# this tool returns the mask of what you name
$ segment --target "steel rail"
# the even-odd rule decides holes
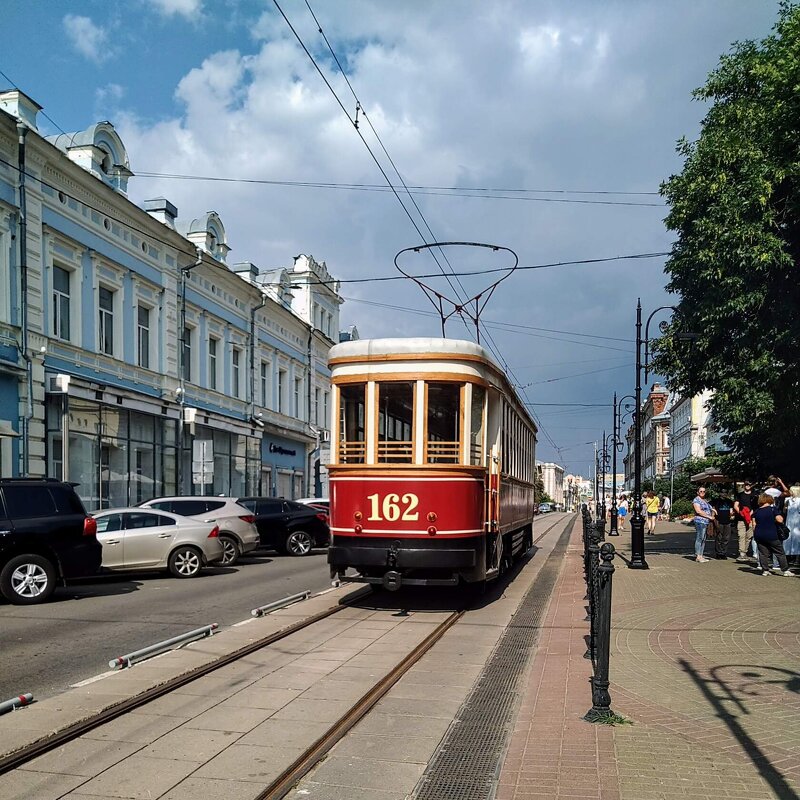
[[[114,704],[89,717],[7,755],[0,758],[0,775],[17,768],[39,756],[71,741],[96,728],[215,671],[335,614],[352,605],[371,591],[361,592],[357,596],[342,604],[329,608],[225,655],[207,664],[202,665],[134,696]]]
[[[455,611],[435,629],[383,678],[367,692],[322,736],[315,742],[255,798],[255,800],[279,800],[321,760],[378,702],[423,655],[428,652],[455,623],[463,617],[465,610]]]

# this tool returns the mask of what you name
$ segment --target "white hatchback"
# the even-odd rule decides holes
[[[201,521],[219,524],[219,537],[224,551],[221,564],[225,566],[231,566],[237,562],[241,554],[251,551],[259,545],[260,540],[252,512],[240,505],[232,498],[216,496],[176,496],[156,498],[141,503],[139,507],[156,509]]]
[[[222,560],[224,552],[219,536],[219,527],[215,523],[201,522],[170,513],[139,508],[121,508],[102,511],[94,515],[97,525],[97,538],[102,546],[102,567],[111,570],[135,570],[168,569],[173,576],[180,578],[196,577],[202,567]]]

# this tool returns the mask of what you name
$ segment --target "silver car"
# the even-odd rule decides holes
[[[135,570],[168,569],[173,576],[180,578],[195,577],[203,566],[223,560],[224,550],[220,541],[218,524],[209,522],[201,522],[170,513],[133,508],[120,508],[99,512],[94,515],[97,525],[97,538],[102,546],[102,567],[112,570]]]
[[[231,566],[237,562],[241,554],[248,552],[256,548],[259,543],[259,536],[255,524],[255,517],[250,511],[237,503],[234,499],[215,496],[199,496],[185,497],[176,496],[157,498],[141,503],[139,507],[157,509],[198,520],[212,522],[220,526],[219,537],[224,552],[220,563],[225,566]]]

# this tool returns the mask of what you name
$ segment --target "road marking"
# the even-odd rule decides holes
[[[70,688],[79,688],[91,684],[109,676],[116,674],[119,670],[111,670],[99,674],[95,676],[80,682],[76,683],[70,685]]]
[[[245,625],[250,623],[254,621],[256,619],[252,617],[247,619],[246,619],[237,623],[235,623],[230,627],[237,627]]]

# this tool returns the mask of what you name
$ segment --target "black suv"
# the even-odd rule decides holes
[[[71,484],[52,479],[0,478],[0,593],[13,604],[33,604],[46,601],[53,594],[57,583],[63,583],[69,579],[91,577],[99,572],[102,559],[102,547],[96,537],[96,522],[87,512]]]
[[[315,547],[328,547],[330,540],[330,533],[328,525],[328,516],[323,510],[280,498],[242,497],[235,500],[241,505],[247,508],[254,514],[261,545],[292,556],[305,556]]]

